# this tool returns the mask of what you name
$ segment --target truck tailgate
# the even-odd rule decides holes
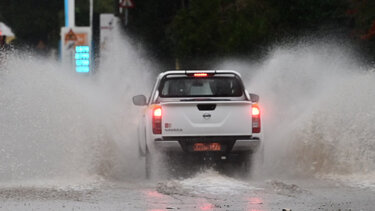
[[[190,102],[166,102],[161,104],[163,110],[162,127],[162,135],[166,137],[175,136],[249,136],[252,132],[251,102],[245,101],[194,101]]]

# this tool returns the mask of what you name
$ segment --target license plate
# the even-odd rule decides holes
[[[220,143],[195,143],[193,147],[193,150],[196,151],[220,151],[221,149],[221,147]]]

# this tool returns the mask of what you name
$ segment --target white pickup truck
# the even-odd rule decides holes
[[[138,129],[139,152],[146,157],[146,175],[150,177],[152,166],[152,160],[156,153],[175,157],[167,157],[170,161],[178,156],[183,158],[182,162],[192,159],[203,160],[207,159],[222,162],[233,160],[243,166],[248,170],[251,157],[261,146],[261,127],[260,108],[258,104],[259,97],[254,94],[249,94],[244,87],[240,74],[234,71],[226,70],[217,70],[197,71],[168,71],[160,74],[157,79],[148,101],[144,95],[133,96],[133,104],[140,106],[145,106]]]

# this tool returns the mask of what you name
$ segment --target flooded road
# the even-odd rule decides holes
[[[253,62],[233,61],[229,60],[217,65],[217,69],[234,69],[242,73],[248,90],[260,95],[260,103],[264,120],[265,159],[262,174],[246,179],[229,176],[208,169],[185,178],[159,179],[149,181],[144,179],[144,160],[139,158],[136,139],[139,109],[132,105],[131,97],[137,94],[149,94],[159,68],[138,50],[134,48],[120,37],[108,58],[101,61],[98,73],[90,76],[74,75],[57,61],[47,58],[40,58],[28,52],[14,52],[0,69],[0,210],[251,210],[255,211],[288,209],[297,210],[374,210],[375,204],[375,112],[373,108],[375,103],[375,75],[373,69],[356,61],[345,47],[330,46],[325,43],[277,48],[263,61]]]
[[[307,179],[281,180],[242,180],[224,176],[210,169],[193,177],[185,179],[150,181],[117,182],[99,181],[95,183],[78,186],[52,187],[16,187],[0,188],[0,210],[147,210],[151,211],[164,210],[237,210],[258,211],[290,209],[299,210],[373,210],[375,194],[374,189],[354,187],[330,180]]]

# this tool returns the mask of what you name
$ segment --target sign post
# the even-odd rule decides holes
[[[62,55],[62,61],[64,65],[68,68],[73,70],[78,73],[90,73],[92,68],[91,61],[91,27],[61,27],[62,49],[61,47]]]
[[[91,64],[92,52],[92,32],[93,10],[93,0],[90,0],[90,27],[75,27],[75,0],[65,0],[65,27],[61,27],[61,60],[63,65],[69,70],[73,70],[78,73],[91,73],[93,65]]]
[[[135,6],[133,1],[131,0],[120,0],[119,7],[120,9],[120,13],[124,7],[125,9],[125,26],[129,25],[128,24],[128,9],[130,8],[134,8],[134,6]]]

